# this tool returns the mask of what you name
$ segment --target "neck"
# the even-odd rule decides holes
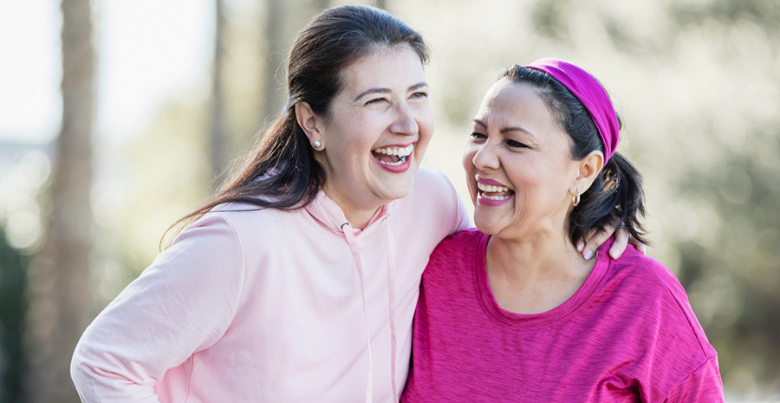
[[[349,200],[340,197],[339,192],[334,192],[326,186],[323,186],[323,190],[327,196],[333,200],[341,209],[350,225],[354,228],[361,230],[365,228],[371,219],[376,213],[381,206],[376,206],[362,207],[356,205]]]
[[[559,237],[555,238],[541,235],[527,241],[497,236],[492,236],[489,242],[487,250],[487,259],[492,269],[502,272],[506,277],[524,280],[536,277],[554,277],[564,275],[579,265],[579,254],[567,239]]]
[[[584,260],[562,231],[557,236],[551,233],[539,234],[521,239],[492,236],[488,244],[486,256],[487,270],[491,288],[497,301],[502,308],[511,312],[529,314],[544,312],[559,306],[574,294],[585,281],[595,265],[595,259],[588,261]]]

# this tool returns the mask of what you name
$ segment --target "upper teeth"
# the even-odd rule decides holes
[[[507,187],[498,186],[486,185],[481,183],[477,183],[478,189],[484,192],[505,192],[509,190],[509,188]]]
[[[379,148],[372,150],[375,152],[388,155],[394,155],[400,157],[405,157],[411,154],[413,149],[413,145],[410,145],[404,148],[390,148],[392,147],[384,148]]]

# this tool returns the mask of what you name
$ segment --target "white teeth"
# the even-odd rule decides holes
[[[386,162],[379,159],[376,160],[383,164],[393,166],[399,166],[403,164],[406,161],[407,157],[405,156],[403,157],[399,157],[399,161],[395,162]]]
[[[481,197],[492,200],[505,200],[511,197],[511,195],[501,196],[488,196],[483,193],[482,195],[481,193]]]
[[[507,187],[498,186],[486,185],[481,183],[477,183],[477,185],[478,189],[484,192],[488,192],[492,193],[499,192],[505,192],[509,190],[509,188]]]
[[[394,155],[400,157],[405,157],[409,156],[412,152],[414,145],[410,145],[404,148],[378,148],[373,150],[374,152],[389,155]]]

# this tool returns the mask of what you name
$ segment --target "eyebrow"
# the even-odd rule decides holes
[[[356,102],[366,95],[375,94],[387,94],[392,91],[388,88],[372,88],[363,92],[356,97],[352,102]],[[425,82],[421,82],[416,84],[409,87],[406,92],[413,91],[423,87],[428,87],[428,84]]]
[[[503,134],[510,132],[514,132],[517,131],[522,132],[534,138],[536,138],[536,136],[530,132],[521,127],[505,127],[500,130],[500,133]],[[487,125],[482,121],[478,119],[473,119],[473,121],[477,124],[481,126],[485,129],[487,129]]]
[[[407,91],[413,91],[423,87],[428,87],[428,84],[425,82],[421,82],[409,87]]]

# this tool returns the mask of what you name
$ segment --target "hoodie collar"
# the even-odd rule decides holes
[[[310,215],[324,227],[335,233],[342,233],[344,224],[348,222],[343,211],[337,203],[327,196],[321,187],[314,199],[307,205],[304,208]],[[353,228],[353,232],[356,236],[363,232],[378,225],[377,223],[389,215],[395,202],[393,201],[380,207],[363,230]]]

